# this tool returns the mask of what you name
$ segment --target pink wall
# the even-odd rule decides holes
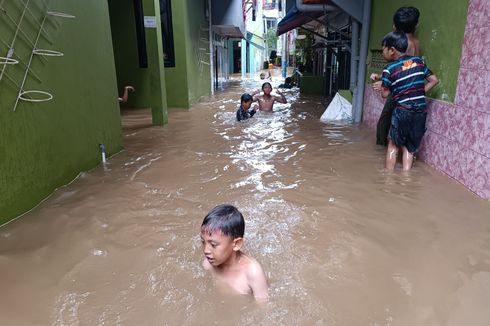
[[[490,200],[490,18],[490,0],[469,0],[469,9],[465,33],[455,100],[455,104],[441,101],[430,100],[427,128],[419,158],[428,164],[458,181],[484,199]],[[375,129],[384,102],[379,94],[373,91],[370,85],[366,85],[364,103],[363,123]]]

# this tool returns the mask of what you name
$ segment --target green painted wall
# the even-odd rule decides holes
[[[211,84],[209,61],[209,38],[208,23],[205,18],[205,4],[208,2],[204,0],[174,0],[171,2],[172,8],[173,30],[174,36],[175,58],[176,67],[165,67],[167,99],[168,106],[176,108],[188,108],[194,104],[203,96],[210,94]]]
[[[124,86],[131,85],[135,87],[136,92],[130,94],[127,104],[121,104],[121,107],[137,108],[150,106],[145,100],[149,82],[147,78],[144,78],[144,72],[139,68],[138,61],[137,43],[136,34],[134,13],[133,0],[108,0],[109,7],[111,28],[118,87],[118,94],[122,94]]]
[[[351,91],[352,90],[340,90],[339,88],[338,92],[341,96],[345,98],[346,100],[352,104],[352,101],[353,95]]]
[[[139,64],[135,21],[133,0],[109,0],[109,4],[110,16],[119,94],[122,94],[123,87],[127,85],[131,85],[135,87],[136,91],[130,94],[128,102],[122,105],[122,107],[131,108],[152,108],[153,124],[158,125],[162,125],[167,122],[167,107],[164,69],[162,60],[163,54],[161,34],[160,19],[159,15],[156,16],[157,22],[157,28],[146,28],[145,33],[148,62],[148,68],[140,68]],[[159,12],[159,0],[143,0],[144,16],[155,16],[155,12]]]
[[[210,94],[211,86],[209,44],[209,23],[205,17],[205,4],[207,4],[207,0],[187,0],[187,38],[186,58],[188,67],[187,71],[189,99],[190,105],[197,103],[201,97]]]
[[[324,90],[325,88],[325,78],[322,76],[310,76],[302,75],[300,81],[300,93],[305,94],[315,94],[322,95],[326,92]]]
[[[117,100],[117,90],[107,2],[96,0],[51,0],[50,11],[67,12],[77,17],[73,19],[49,17],[45,25],[46,34],[40,37],[38,48],[58,50],[65,54],[60,57],[48,57],[45,61],[38,56],[34,56],[31,67],[32,72],[28,76],[24,90],[41,90],[51,92],[54,99],[44,102],[20,102],[14,113],[12,109],[17,95],[18,87],[21,83],[25,68],[22,64],[7,67],[6,72],[12,81],[4,75],[0,83],[0,120],[2,124],[0,131],[0,219],[1,224],[29,210],[59,187],[74,179],[80,171],[88,170],[100,164],[99,142],[105,144],[109,155],[118,152],[122,147],[119,107]],[[35,20],[30,14],[20,27],[34,41],[41,13],[46,11],[43,0],[30,0],[30,8],[39,17]],[[4,57],[14,34],[14,25],[0,14],[0,55]],[[15,51],[14,58],[20,58],[27,63],[32,47],[23,35],[19,35],[14,45]],[[7,0],[2,3],[8,14],[16,20],[20,15],[23,2]]]
[[[422,55],[425,59],[427,64],[439,78],[440,84],[429,93],[430,97],[437,99],[454,102],[458,75],[466,20],[468,9],[468,0],[438,0],[434,1],[418,0],[412,0],[408,2],[404,0],[373,0],[370,33],[369,49],[381,49],[380,44],[384,35],[392,30],[392,18],[395,11],[402,6],[413,6],[418,8],[420,12],[419,26],[415,34],[420,40]],[[369,67],[367,77],[374,70]]]
[[[188,96],[187,63],[186,52],[186,39],[187,19],[186,14],[187,2],[184,0],[178,0],[176,1],[171,1],[172,17],[174,41],[175,61],[175,67],[165,67],[167,101],[169,108],[189,108],[190,104]]]

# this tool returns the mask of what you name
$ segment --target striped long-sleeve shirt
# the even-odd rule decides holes
[[[413,56],[405,55],[385,66],[382,76],[382,86],[389,89],[392,95],[392,100],[396,106],[414,110],[425,110],[426,106],[424,85],[425,87],[425,80],[428,76],[432,75],[432,71],[425,65],[421,58]]]

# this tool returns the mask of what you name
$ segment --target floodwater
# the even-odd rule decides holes
[[[260,113],[242,124],[234,121],[240,93],[259,86],[258,81],[232,81],[227,89],[203,101],[188,111],[171,111],[165,128],[151,127],[148,110],[128,113],[123,116],[125,150],[110,158],[108,164],[82,174],[71,184],[58,190],[39,206],[21,218],[0,228],[0,325],[374,325],[489,325],[490,316],[490,205],[447,177],[419,161],[409,174],[397,169],[393,174],[384,170],[384,149],[376,146],[373,131],[357,125],[320,123],[319,118],[325,107],[320,98],[301,96],[294,89],[286,94],[290,104],[275,106],[275,113]],[[246,218],[245,251],[262,263],[270,282],[270,301],[258,305],[248,297],[221,292],[201,267],[203,257],[200,246],[199,227],[207,212],[220,203],[234,203]]]

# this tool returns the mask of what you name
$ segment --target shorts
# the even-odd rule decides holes
[[[421,142],[426,130],[426,120],[427,114],[425,110],[420,110],[420,111],[404,109],[396,106],[392,114],[391,125],[389,133],[389,137],[397,147],[405,146],[410,153],[416,153],[420,148]]]

